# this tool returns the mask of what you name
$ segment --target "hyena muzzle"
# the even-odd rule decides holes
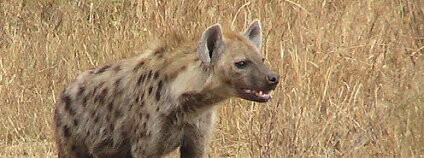
[[[55,108],[55,131],[59,157],[159,157],[179,148],[181,157],[206,157],[206,149],[214,120],[216,104],[229,98],[236,97],[257,102],[268,102],[271,98],[270,92],[275,89],[279,81],[279,75],[271,71],[264,63],[264,59],[260,52],[262,37],[260,22],[255,20],[243,33],[229,31],[223,33],[220,24],[212,25],[205,30],[198,42],[187,42],[177,39],[167,39],[160,44],[150,43],[151,46],[138,56],[84,72],[75,79],[60,95]]]

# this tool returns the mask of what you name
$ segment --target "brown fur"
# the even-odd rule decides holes
[[[242,55],[247,56],[256,63],[261,57],[257,48],[243,35],[233,32],[228,32],[223,35],[227,47],[225,52],[221,57],[229,60],[218,60],[213,67],[205,67],[202,62],[196,54],[196,42],[184,42],[183,38],[177,36],[164,42],[151,43],[139,56],[84,72],[62,92],[56,106],[54,118],[56,129],[57,144],[59,151],[59,157],[159,157],[180,147],[182,157],[202,157],[206,155],[205,149],[211,132],[215,111],[214,105],[230,97],[238,95],[234,89],[237,74],[230,74],[232,68],[228,67],[230,60],[234,60]]]

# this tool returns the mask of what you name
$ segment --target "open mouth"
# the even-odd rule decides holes
[[[271,90],[263,91],[259,90],[243,89],[239,89],[238,92],[240,97],[247,100],[259,102],[265,102],[269,101],[272,97],[271,94]]]

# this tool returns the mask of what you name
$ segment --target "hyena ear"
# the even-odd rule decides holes
[[[221,26],[220,24],[216,24],[209,27],[204,31],[200,40],[199,43],[197,51],[198,56],[204,65],[208,66],[212,64],[220,55],[223,52],[224,44],[222,36]]]
[[[259,21],[260,20],[254,20],[250,25],[247,30],[246,30],[244,34],[255,44],[258,49],[262,48],[261,47],[262,39],[262,34],[261,25]]]

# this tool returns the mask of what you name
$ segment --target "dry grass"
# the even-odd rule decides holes
[[[209,25],[216,23],[227,25],[236,30],[241,30],[255,17],[262,21],[265,36],[263,51],[272,67],[281,73],[282,82],[270,103],[260,104],[234,99],[223,104],[210,151],[210,157],[419,157],[424,156],[424,70],[424,2],[417,0],[356,0],[332,0],[314,1],[278,0],[267,2],[258,0],[244,1],[144,1],[106,0],[42,1],[11,0],[0,2],[0,157],[53,157],[55,150],[52,135],[52,110],[57,92],[80,72],[101,64],[135,55],[148,37],[157,36],[176,30],[196,39],[201,31]]]

